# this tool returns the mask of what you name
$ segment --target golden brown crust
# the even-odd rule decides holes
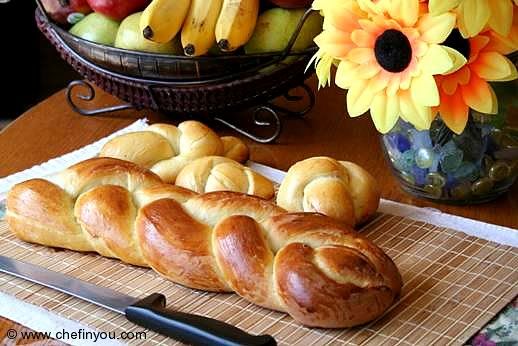
[[[326,157],[314,157],[299,162],[292,166],[288,171],[279,189],[277,197],[277,204],[289,211],[295,211],[318,212],[331,217],[352,226],[356,226],[366,221],[375,214],[379,204],[380,192],[376,181],[369,173],[359,166],[351,162],[339,161]]]
[[[100,157],[110,157],[129,161],[150,169],[161,177],[166,183],[174,183],[176,177],[183,167],[195,159],[207,156],[216,155],[225,156],[239,162],[245,162],[249,155],[248,147],[238,138],[229,136],[221,138],[208,127],[198,121],[184,121],[177,126],[166,124],[153,124],[144,131],[135,132],[119,136],[111,140],[102,147]]]
[[[209,156],[194,160],[183,168],[178,175],[175,184],[199,193],[218,191],[231,191],[244,193],[261,197],[265,199],[271,199],[274,195],[274,188],[273,184],[270,180],[233,160],[219,156]]]
[[[273,203],[257,197],[233,192],[214,192],[199,195],[179,187],[163,184],[157,176],[131,163],[109,158],[98,158],[75,165],[53,179],[53,183],[41,179],[28,181],[17,185],[9,192],[7,202],[7,220],[12,231],[21,239],[36,243],[82,251],[93,251],[131,263],[150,267],[168,279],[189,287],[218,292],[234,291],[246,299],[256,304],[288,313],[299,322],[309,326],[334,328],[358,325],[380,316],[396,299],[401,289],[401,276],[391,259],[380,249],[367,239],[338,221],[317,213],[288,213]]]

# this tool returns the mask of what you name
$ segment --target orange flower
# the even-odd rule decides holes
[[[503,55],[514,52],[518,48],[510,39],[504,40],[496,33],[489,31],[469,39],[462,38],[459,32],[455,30],[445,43],[458,50],[468,58],[468,63],[454,73],[444,76],[435,76],[440,94],[440,104],[437,108],[442,118],[448,127],[457,134],[461,133],[466,125],[470,108],[482,113],[493,114],[497,113],[498,103],[496,96],[488,81],[508,81],[518,78],[518,71],[512,62]]]

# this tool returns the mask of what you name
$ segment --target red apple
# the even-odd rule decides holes
[[[149,4],[150,0],[87,0],[91,8],[96,12],[103,14],[116,20],[120,21],[125,18],[129,15],[142,10]]]
[[[92,10],[86,0],[42,0],[42,3],[46,11],[52,19],[58,23],[63,24],[75,24],[75,19],[72,15],[77,13],[85,15],[93,11]]]
[[[314,0],[270,0],[270,2],[281,8],[309,8]]]

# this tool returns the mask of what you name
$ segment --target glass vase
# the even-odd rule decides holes
[[[510,117],[517,115],[516,103],[518,99],[516,95],[516,84],[512,82],[510,90],[502,87],[496,89],[500,105],[498,115],[487,115],[471,111],[465,130],[460,134],[453,133],[438,116],[433,122],[429,130],[420,131],[407,122],[400,120],[390,132],[382,136],[382,145],[386,158],[404,190],[416,196],[447,203],[460,204],[482,203],[493,199],[508,191],[518,177],[518,129],[506,125]]]

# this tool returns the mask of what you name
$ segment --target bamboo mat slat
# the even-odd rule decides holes
[[[490,242],[448,229],[400,217],[380,214],[377,218],[361,231],[386,251],[400,269],[404,282],[403,292],[398,302],[376,321],[360,327],[336,330],[312,329],[299,325],[287,315],[258,307],[233,294],[218,294],[192,290],[163,279],[151,270],[135,267],[96,255],[48,248],[22,242],[11,235],[5,222],[0,222],[0,254],[26,261],[137,297],[159,292],[166,295],[169,307],[222,320],[255,334],[272,334],[280,345],[357,345],[402,345],[461,344],[482,327],[518,294],[518,249]],[[49,310],[64,317],[105,332],[142,331],[140,327],[134,325],[121,316],[77,299],[5,274],[0,274],[0,291]],[[134,340],[132,344],[160,345],[174,344],[173,340],[148,331],[146,341]]]

